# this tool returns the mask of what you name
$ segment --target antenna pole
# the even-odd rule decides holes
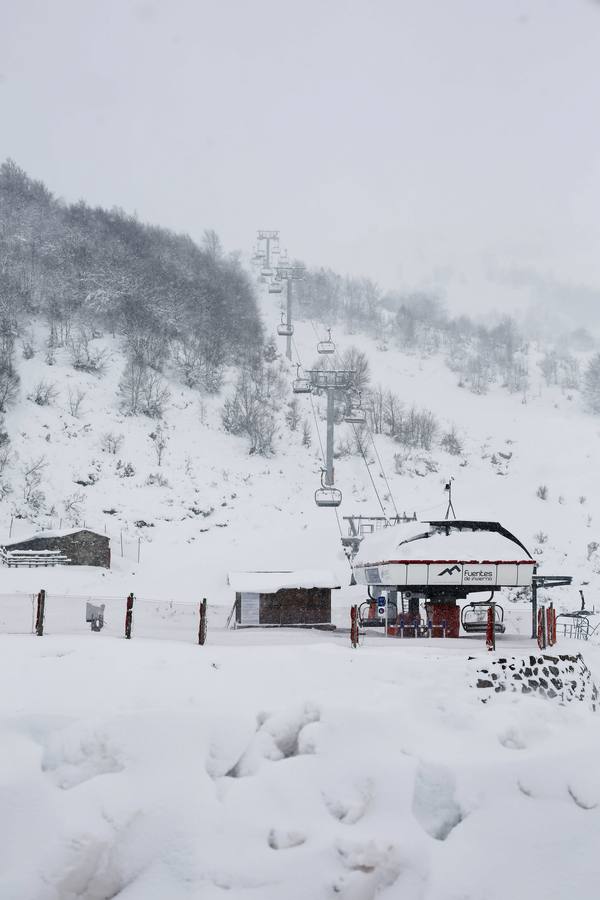
[[[450,517],[450,513],[452,513],[453,518],[456,519],[456,514],[453,506],[452,499],[452,478],[450,478],[445,487],[445,489],[448,493],[448,504],[445,516],[445,520],[448,520]]]

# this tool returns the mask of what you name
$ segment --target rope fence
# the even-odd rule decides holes
[[[103,597],[84,595],[59,595],[41,590],[38,594],[16,593],[0,594],[0,634],[15,635],[36,634],[41,635],[76,635],[90,633],[119,637],[165,639],[204,644],[206,638],[207,605],[205,598],[200,602],[165,601],[146,598],[136,598],[132,593],[127,597]]]

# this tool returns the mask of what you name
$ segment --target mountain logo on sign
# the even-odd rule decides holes
[[[456,573],[461,571],[460,566],[455,565],[451,568],[447,568],[438,573],[438,577],[446,575],[450,576]]]

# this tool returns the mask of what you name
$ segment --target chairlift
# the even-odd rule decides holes
[[[273,275],[273,271],[270,267],[264,266],[261,270],[261,275],[264,277],[270,277]]]
[[[361,402],[361,398],[359,393],[358,398],[358,402],[354,403],[350,401],[344,416],[344,422],[352,424],[361,425],[366,424],[366,413],[364,409],[362,409]]]
[[[463,607],[461,611],[461,625],[464,631],[469,634],[485,634],[487,630],[487,619],[488,611],[493,601],[487,600],[485,601],[475,601]],[[493,603],[495,616],[494,629],[496,634],[503,634],[506,629],[504,622],[504,612],[503,607],[496,603]]]
[[[281,294],[283,289],[281,281],[279,279],[275,279],[270,282],[268,289],[268,293],[273,294]]]
[[[386,603],[387,605],[387,619],[390,624],[395,623],[398,616],[398,612],[397,605],[394,601],[381,597],[376,599],[370,598],[359,605],[358,611],[359,625],[362,627],[384,627],[386,618]]]
[[[342,494],[340,490],[331,485],[326,484],[324,480],[325,471],[322,469],[321,476],[321,488],[317,489],[314,496],[315,502],[318,507],[339,507],[342,501]]]
[[[300,394],[308,394],[312,392],[312,386],[310,381],[308,378],[300,376],[300,364],[297,364],[297,373],[292,386],[293,393]]]
[[[331,338],[331,330],[332,329],[328,328],[328,339],[323,341],[318,342],[317,347],[317,352],[320,354],[333,354],[335,351],[335,345]]]
[[[281,323],[277,327],[277,334],[280,336],[285,336],[285,337],[293,335],[294,329],[292,324],[284,321],[284,315],[282,312],[281,319]]]

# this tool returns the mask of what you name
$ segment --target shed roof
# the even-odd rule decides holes
[[[227,580],[229,585],[237,592],[260,593],[274,593],[282,589],[300,589],[319,588],[340,589],[339,581],[330,571],[322,570],[296,570],[294,571],[271,571],[229,572]]]
[[[76,527],[71,528],[52,530],[39,531],[39,532],[22,537],[16,538],[3,544],[3,546],[8,547],[40,539],[54,539],[68,536],[84,532],[90,533],[103,538],[109,539],[107,535],[101,533],[88,528]]]

